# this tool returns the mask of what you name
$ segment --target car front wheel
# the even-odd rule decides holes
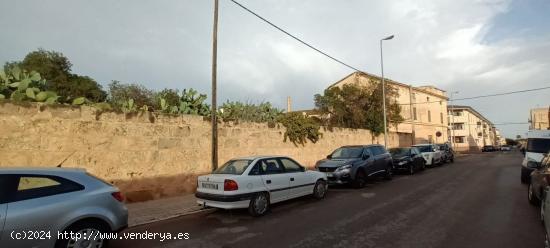
[[[262,192],[257,194],[251,199],[248,210],[251,215],[255,217],[260,216],[265,214],[269,208],[269,198],[267,194],[267,193]]]
[[[540,205],[540,201],[539,200],[535,195],[531,182],[528,187],[528,197],[529,203],[535,206],[539,206]]]
[[[327,190],[327,183],[323,180],[318,180],[314,186],[313,197],[317,199],[322,199],[326,196]]]
[[[366,181],[367,179],[365,173],[361,170],[359,170],[356,175],[355,178],[352,183],[353,187],[358,188],[362,188],[366,185]]]
[[[391,180],[393,176],[393,171],[392,166],[387,166],[385,170],[385,174],[384,179],[389,180]]]
[[[107,247],[107,240],[101,239],[101,235],[105,235],[111,231],[107,224],[97,221],[88,221],[78,222],[72,225],[64,231],[68,237],[63,237],[56,242],[55,247],[58,248],[86,247],[91,247],[98,248]]]

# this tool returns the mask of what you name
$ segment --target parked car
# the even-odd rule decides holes
[[[538,206],[543,198],[545,190],[549,185],[548,179],[550,179],[550,152],[544,156],[541,162],[535,162],[534,164],[533,170],[530,176],[531,178],[529,182],[528,191],[528,199],[531,204]]]
[[[454,152],[450,145],[451,144],[445,143],[441,144],[437,144],[437,149],[441,151],[442,153],[442,160],[445,162],[449,162],[453,163],[454,161]]]
[[[545,229],[545,248],[546,248],[550,247],[550,197],[549,195],[550,187],[546,187],[544,191],[543,198],[541,202],[542,204],[540,210],[540,218],[542,222]]]
[[[503,151],[511,151],[511,147],[507,145],[503,145],[505,146],[501,146],[500,150]]]
[[[399,171],[405,171],[409,174],[413,174],[417,171],[426,169],[426,163],[420,152],[417,148],[411,147],[407,147],[405,148],[393,148],[389,150],[393,160],[394,170]]]
[[[126,207],[123,203],[123,197],[117,188],[87,173],[82,169],[50,168],[1,168],[0,173],[0,223],[1,247],[106,247],[108,240],[102,240],[100,236],[90,234],[118,232],[128,226],[128,212]],[[58,239],[58,233],[75,233],[75,235],[67,235]],[[81,235],[79,240],[76,234]],[[20,239],[16,238],[18,234]]]
[[[493,152],[497,150],[494,146],[490,145],[485,145],[487,146],[483,146],[481,150],[483,152]]]
[[[358,145],[356,146],[344,146],[339,148],[334,151],[324,159],[317,162],[316,167],[318,171],[326,173],[329,184],[350,184],[357,188],[364,187],[369,177],[382,176],[386,179],[391,179],[393,174],[393,164],[391,155],[382,145]]]
[[[230,160],[209,175],[199,176],[196,196],[198,204],[207,207],[212,207],[225,209],[248,208],[249,213],[253,216],[260,216],[267,212],[271,204],[306,195],[311,195],[318,199],[324,198],[327,191],[327,179],[325,173],[308,170],[293,159],[282,156],[256,156],[252,157],[237,158]]]
[[[522,162],[521,173],[521,183],[529,183],[531,173],[535,168],[538,162],[541,162],[543,157],[550,149],[550,130],[532,130],[527,133],[527,142],[526,147],[522,148],[522,152],[524,153],[524,158]]]
[[[443,156],[443,152],[437,149],[437,147],[433,144],[420,144],[412,146],[416,148],[421,152],[421,153],[426,162],[426,166],[431,167],[442,164],[443,160],[442,158]]]

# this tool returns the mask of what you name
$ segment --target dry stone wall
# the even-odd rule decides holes
[[[23,106],[0,102],[0,167],[27,166],[52,167],[67,159],[62,167],[80,167],[97,176],[115,184],[124,192],[129,201],[141,201],[194,192],[196,185],[196,176],[210,172],[211,137],[209,121],[199,116],[171,116],[148,113],[129,115],[118,113],[105,113],[98,115],[92,107],[60,107],[31,104]],[[233,157],[256,155],[289,155],[307,167],[313,167],[316,161],[324,157],[338,146],[356,144],[370,144],[374,141],[369,130],[335,129],[331,131],[325,130],[319,142],[296,146],[290,142],[283,142],[284,126],[271,128],[265,123],[220,123],[219,128],[219,164]],[[399,142],[408,139],[393,133],[389,139],[391,146],[400,146]],[[383,143],[383,136],[374,138],[375,143]]]

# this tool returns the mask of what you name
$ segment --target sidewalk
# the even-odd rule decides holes
[[[204,209],[196,203],[196,199],[193,193],[181,196],[161,199],[127,204],[127,206],[129,213],[129,227],[135,226],[168,219],[201,211],[213,210],[211,209]]]

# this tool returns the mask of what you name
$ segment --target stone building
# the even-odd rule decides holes
[[[449,121],[451,124],[451,130],[449,130],[449,135],[453,138],[453,145],[456,151],[469,151],[471,152],[480,151],[483,146],[490,145],[498,146],[500,142],[497,137],[496,129],[491,121],[490,121],[470,106],[449,105],[448,107],[451,114],[449,117]]]
[[[549,126],[550,116],[550,107],[547,107],[543,108],[535,108],[530,110],[530,120],[529,118],[530,126],[529,130],[550,130],[550,124]]]
[[[405,121],[396,126],[389,124],[389,131],[398,133],[404,139],[409,139],[409,142],[400,142],[400,144],[443,143],[448,141],[448,134],[447,105],[448,98],[445,91],[432,86],[421,86],[417,87],[398,82],[387,78],[385,82],[399,91],[396,100],[401,106],[401,115]],[[354,72],[328,87],[339,87],[348,84],[358,83],[366,85],[370,81],[380,82],[382,77],[362,72]]]

